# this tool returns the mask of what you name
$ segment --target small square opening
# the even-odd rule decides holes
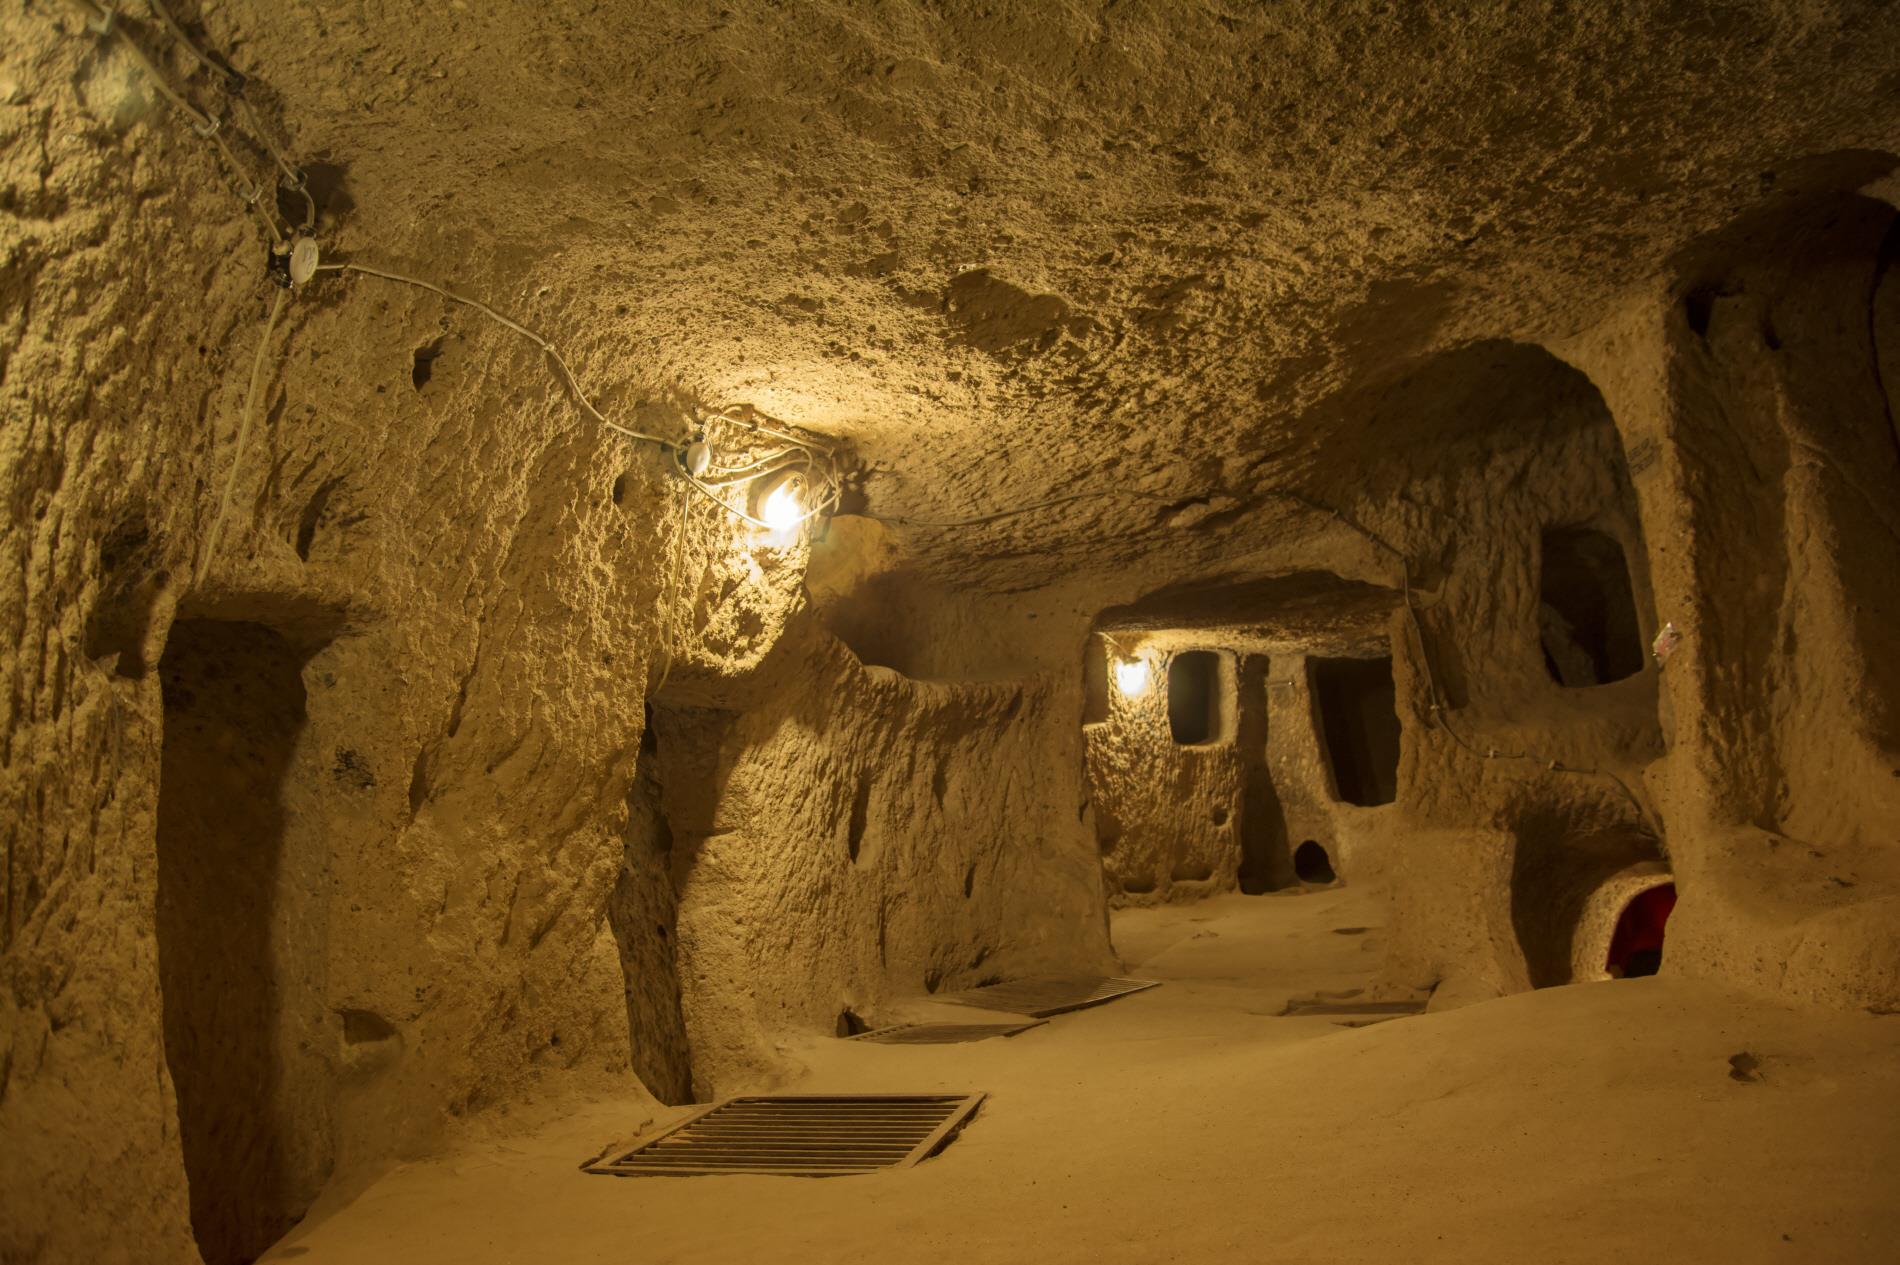
[[[1197,745],[1232,740],[1233,684],[1225,656],[1216,651],[1196,650],[1177,653],[1170,658],[1168,666],[1168,714],[1171,737],[1177,745]]]

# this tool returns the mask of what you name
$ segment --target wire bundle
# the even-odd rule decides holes
[[[259,216],[276,244],[284,244],[288,225],[280,227],[276,209],[263,198],[268,182],[248,176],[246,167],[225,139],[226,119],[221,107],[204,108],[195,104],[172,83],[127,26],[123,15],[107,0],[70,0],[97,33],[122,45],[149,78],[157,92],[189,120],[192,131],[211,145],[235,182],[234,191],[244,205]],[[303,170],[289,161],[281,147],[275,144],[244,93],[247,77],[199,48],[160,0],[145,0],[149,8],[171,39],[199,64],[220,80],[233,115],[240,117],[247,133],[238,133],[271,161],[283,186],[302,196],[307,211],[303,231],[314,229],[316,208]]]
[[[796,526],[835,509],[843,495],[843,468],[836,448],[831,443],[776,425],[748,409],[712,413],[701,423],[700,438],[694,442],[707,445],[708,462],[703,470],[695,472],[688,459],[688,448],[678,449],[681,473],[694,488],[727,512],[755,526],[770,529],[776,527],[726,499],[724,492],[735,488],[743,494],[758,483],[796,470],[807,488]]]

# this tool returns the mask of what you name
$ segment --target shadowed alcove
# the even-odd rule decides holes
[[[1362,807],[1391,803],[1396,794],[1401,731],[1395,705],[1395,690],[1390,657],[1362,659],[1327,658],[1308,660],[1326,754],[1339,800]]]
[[[1573,688],[1616,682],[1639,672],[1645,663],[1640,628],[1627,564],[1621,545],[1608,534],[1587,527],[1545,530],[1541,543],[1539,627],[1545,662],[1553,680]]]
[[[285,791],[305,722],[304,664],[312,653],[258,623],[188,618],[173,624],[159,666],[165,718],[157,823],[157,924],[166,1060],[177,1093],[179,1131],[189,1183],[193,1232],[207,1265],[242,1265],[257,1258],[302,1216],[330,1169],[329,1074],[319,1053],[342,1034],[319,1008],[324,979],[326,868],[319,844],[286,820]]]

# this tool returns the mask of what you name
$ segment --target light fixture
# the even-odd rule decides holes
[[[805,480],[801,471],[789,470],[758,481],[753,492],[753,516],[774,531],[787,531],[797,526],[806,516],[804,501]]]
[[[1148,660],[1138,657],[1119,661],[1115,664],[1115,677],[1117,685],[1123,695],[1132,698],[1140,697],[1148,690],[1150,674]]]

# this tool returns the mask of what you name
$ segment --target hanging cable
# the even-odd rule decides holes
[[[281,245],[284,239],[273,212],[262,205],[264,184],[247,176],[244,165],[224,139],[222,121],[216,114],[200,109],[175,88],[141,44],[132,36],[118,11],[90,0],[69,0],[73,7],[84,13],[90,26],[104,39],[116,40],[141,68],[156,92],[188,119],[192,131],[213,147],[235,183],[233,191],[242,203],[262,220],[274,243]],[[198,60],[214,67],[215,63],[187,40],[182,40]],[[163,20],[176,30],[168,15],[154,3]],[[234,72],[216,66],[217,71],[228,79]]]
[[[681,445],[675,441],[638,431],[611,421],[596,408],[583,391],[564,357],[552,342],[480,301],[455,294],[442,286],[411,276],[352,262],[318,264],[318,272],[351,272],[397,282],[432,292],[454,303],[472,308],[533,343],[552,358],[560,370],[564,383],[585,412],[602,425],[629,438],[655,444],[671,452],[677,452]]]
[[[202,585],[231,505],[242,467],[256,408],[262,370],[273,332],[289,296],[288,290],[279,290],[276,294],[255,353],[234,447],[231,466],[217,512],[204,541],[194,573],[194,582]]]

